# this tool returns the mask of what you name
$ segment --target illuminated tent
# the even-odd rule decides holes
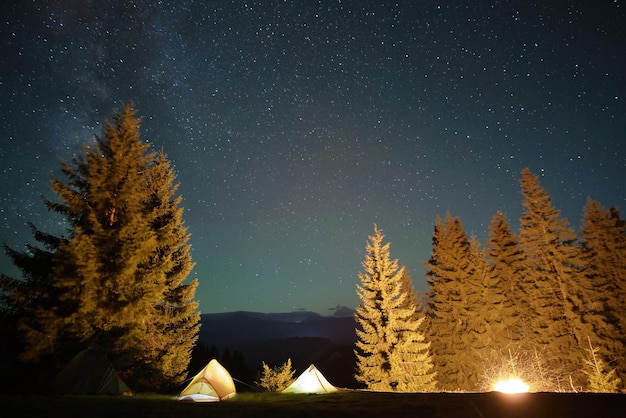
[[[233,380],[228,371],[216,360],[212,359],[191,381],[187,387],[180,393],[177,399],[181,401],[208,402],[215,402],[224,400],[236,396],[236,389]]]
[[[290,385],[281,392],[284,393],[314,393],[319,394],[337,391],[338,389],[329,382],[315,366],[311,364],[306,371],[305,371]]]
[[[104,353],[96,350],[85,349],[77,354],[71,361],[64,366],[51,382],[51,391],[58,394],[99,395],[128,395],[132,393],[127,385],[118,375],[113,365],[109,360]]]

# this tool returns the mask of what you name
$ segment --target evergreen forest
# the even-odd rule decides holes
[[[407,355],[423,367],[414,367],[421,379],[420,390],[429,391],[432,387],[430,378],[434,373],[438,389],[448,391],[472,391],[493,390],[494,383],[512,377],[522,379],[534,391],[583,391],[616,392],[622,388],[626,375],[624,352],[626,344],[626,224],[615,207],[606,208],[589,197],[578,235],[552,204],[550,197],[540,184],[538,177],[525,168],[521,171],[522,212],[518,234],[513,232],[505,215],[500,212],[493,215],[486,244],[482,246],[476,237],[467,235],[459,218],[448,213],[437,217],[433,232],[431,258],[426,261],[428,289],[417,301],[413,288],[400,285],[400,277],[406,274],[389,255],[389,243],[382,244],[382,235],[377,227],[370,238],[357,292],[362,302],[354,316],[362,331],[358,331],[356,378],[372,389],[405,379],[406,370],[393,370],[407,363]],[[408,350],[406,344],[412,339],[421,343]],[[419,325],[407,338],[410,323]],[[413,298],[412,308],[403,303],[408,297]]]
[[[606,208],[589,197],[579,232],[574,230],[553,205],[537,176],[525,167],[520,178],[523,211],[515,234],[503,212],[494,213],[485,245],[465,232],[460,218],[448,213],[435,219],[430,260],[426,260],[428,291],[417,295],[405,267],[391,257],[390,247],[377,225],[368,243],[356,292],[361,301],[356,310],[355,379],[371,390],[413,392],[491,390],[495,381],[518,375],[535,391],[583,391],[618,392],[626,380],[626,224],[616,207]],[[4,380],[55,370],[85,348],[105,351],[124,380],[137,390],[166,391],[178,388],[187,376],[200,325],[200,314],[195,296],[198,280],[190,276],[193,265],[175,174],[164,152],[153,152],[140,137],[141,120],[130,104],[105,121],[103,134],[71,161],[61,163],[61,176],[50,179],[54,199],[43,199],[46,207],[64,218],[68,227],[64,235],[53,235],[31,224],[34,242],[21,251],[5,247],[7,254],[22,273],[21,279],[0,275],[0,330],[3,342],[1,353],[9,371]]]

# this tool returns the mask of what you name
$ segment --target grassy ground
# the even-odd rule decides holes
[[[554,393],[544,393],[509,395],[497,393],[449,393],[415,394],[378,393],[354,391],[342,391],[323,395],[311,395],[264,393],[240,393],[235,398],[219,403],[193,403],[176,401],[174,396],[154,395],[136,395],[132,397],[60,396],[0,395],[0,415],[4,418],[31,416],[49,417],[114,418],[158,418],[175,417],[190,418],[287,417],[374,417],[378,418],[387,417],[454,418],[459,417],[554,418],[561,417],[574,418],[578,417],[593,418],[626,417],[626,395]]]

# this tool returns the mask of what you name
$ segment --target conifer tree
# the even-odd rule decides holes
[[[146,203],[150,211],[151,227],[155,233],[158,245],[148,269],[159,269],[165,272],[165,286],[160,300],[155,306],[156,314],[151,324],[145,328],[147,335],[141,336],[138,342],[146,348],[143,357],[145,366],[135,373],[135,381],[141,380],[146,385],[158,386],[158,384],[174,387],[182,383],[186,376],[186,371],[193,348],[196,342],[200,324],[200,315],[197,302],[193,300],[198,283],[195,279],[186,284],[185,281],[194,266],[190,255],[189,235],[182,219],[183,209],[180,205],[183,197],[175,195],[178,186],[175,182],[175,175],[165,154],[160,152],[147,172],[146,185],[148,196]]]
[[[524,273],[524,286],[528,294],[527,303],[528,321],[525,343],[542,352],[546,363],[553,376],[552,382],[547,382],[551,390],[564,390],[571,386],[578,387],[584,385],[585,379],[580,372],[583,366],[584,342],[591,331],[582,321],[574,302],[580,291],[580,274],[582,266],[576,235],[566,220],[560,217],[560,212],[553,207],[550,197],[540,184],[538,178],[525,167],[520,181],[522,188],[524,210],[520,222],[520,247],[526,255],[527,267]]]
[[[5,246],[5,250],[15,266],[22,272],[22,278],[15,278],[2,274],[0,276],[0,305],[3,328],[3,354],[15,364],[19,360],[33,360],[33,352],[39,352],[51,350],[51,345],[54,339],[48,336],[57,334],[57,330],[53,328],[45,328],[45,323],[38,315],[39,310],[44,313],[49,312],[55,307],[55,302],[58,295],[50,276],[50,271],[54,261],[54,254],[60,242],[60,238],[43,232],[36,228],[33,224],[29,224],[35,240],[40,245],[26,244],[26,251],[18,251]],[[34,350],[26,350],[26,341],[32,341],[35,345]],[[58,360],[53,357],[49,362],[54,367],[58,367]]]
[[[404,308],[411,309],[415,311],[414,317],[417,321],[424,316],[423,308],[422,303],[413,285],[411,277],[405,267],[401,278],[401,292],[406,295],[404,302]]]
[[[415,307],[408,306],[407,300],[411,296],[403,291],[403,279],[405,267],[398,267],[398,260],[390,259],[390,243],[383,244],[384,235],[375,225],[374,235],[370,236],[366,249],[366,256],[363,264],[364,272],[359,273],[360,283],[357,287],[357,293],[362,302],[356,308],[355,318],[358,326],[356,348],[357,368],[356,379],[366,385],[369,390],[411,392],[436,390],[428,344],[419,328],[424,318],[415,319]]]
[[[544,386],[542,370],[543,362],[533,347],[526,346],[526,340],[528,311],[526,290],[523,278],[525,267],[525,255],[519,247],[517,236],[511,232],[509,224],[504,213],[498,212],[492,217],[487,244],[487,258],[490,265],[489,276],[489,285],[485,291],[490,295],[485,299],[493,301],[493,314],[488,321],[491,348],[488,359],[491,366],[483,376],[482,390],[493,390],[494,383],[502,379],[507,379],[514,375],[532,386],[533,390]]]
[[[504,326],[508,319],[504,309],[507,303],[503,290],[500,286],[499,279],[492,274],[493,266],[487,261],[487,253],[476,236],[472,235],[469,240],[469,257],[472,276],[471,285],[475,287],[479,305],[483,307],[474,315],[474,332],[478,334],[476,345],[473,347],[476,353],[477,363],[485,363],[489,357],[489,353],[495,348],[501,346],[504,333]]]
[[[158,156],[148,150],[149,145],[139,139],[140,122],[133,107],[128,105],[122,112],[115,112],[113,121],[105,123],[103,138],[97,138],[91,147],[85,145],[82,155],[61,167],[67,182],[53,176],[51,188],[58,199],[45,201],[49,208],[65,217],[70,225],[68,237],[60,237],[55,241],[46,277],[53,290],[49,305],[34,303],[30,319],[22,318],[22,323],[31,330],[26,333],[26,358],[37,359],[49,353],[70,356],[79,348],[97,348],[107,353],[122,376],[138,390],[149,379],[151,389],[180,383],[184,377],[191,348],[196,339],[199,317],[193,299],[197,282],[183,283],[192,267],[179,197],[175,197],[174,175],[164,155]]]
[[[448,212],[444,222],[437,216],[433,237],[433,248],[431,257],[425,264],[429,269],[426,274],[429,286],[427,318],[427,338],[431,345],[431,351],[440,386],[445,390],[477,390],[483,366],[480,361],[488,344],[485,335],[485,316],[490,308],[483,300],[482,277],[476,275],[476,267],[472,261],[472,251],[470,242],[458,217],[453,218]]]
[[[598,338],[594,343],[599,355],[615,368],[623,383],[626,378],[626,359],[624,359],[624,348],[626,344],[626,227],[616,208],[605,209],[598,201],[588,198],[581,227],[581,243],[583,260],[585,266],[581,297],[584,301],[582,312],[584,321],[590,324]]]
[[[498,300],[498,314],[502,320],[501,327],[496,333],[499,337],[495,342],[496,349],[500,350],[509,349],[511,344],[517,344],[524,339],[525,330],[524,317],[526,310],[525,305],[528,297],[524,294],[525,288],[522,284],[522,276],[524,272],[525,260],[524,253],[520,250],[516,235],[511,232],[509,224],[504,213],[498,212],[493,217],[489,229],[489,235],[487,249],[488,260],[491,265],[490,273],[492,293],[497,294],[492,297]]]

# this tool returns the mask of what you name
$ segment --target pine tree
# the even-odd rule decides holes
[[[128,106],[122,114],[116,113],[113,123],[106,122],[104,138],[97,138],[93,148],[84,147],[84,156],[74,159],[74,165],[63,164],[63,172],[70,179],[68,184],[54,177],[51,188],[61,202],[47,202],[52,209],[67,215],[73,227],[72,236],[59,247],[58,254],[64,261],[54,271],[57,286],[67,291],[62,301],[76,306],[65,320],[70,326],[69,331],[81,339],[105,348],[106,352],[116,352],[122,348],[125,339],[138,329],[134,324],[149,321],[151,309],[158,300],[158,292],[165,282],[161,271],[147,268],[157,246],[155,233],[150,226],[149,212],[146,207],[145,175],[154,156],[147,153],[148,145],[139,139],[139,121]]]
[[[523,341],[525,332],[524,316],[526,311],[525,304],[528,298],[524,293],[525,289],[522,285],[522,276],[524,272],[525,260],[524,253],[520,250],[516,236],[511,231],[506,217],[503,212],[498,212],[493,217],[491,222],[487,248],[488,259],[491,265],[490,276],[493,298],[498,300],[497,312],[502,321],[501,326],[496,333],[499,337],[495,343],[496,350],[511,349],[510,344],[516,345]]]
[[[581,226],[581,243],[583,260],[585,267],[581,298],[584,302],[582,312],[584,321],[590,324],[598,338],[593,342],[601,356],[616,367],[616,371],[623,383],[626,378],[626,363],[623,353],[626,341],[626,227],[616,208],[605,209],[599,202],[589,198],[584,209],[584,216]]]
[[[147,204],[150,210],[151,227],[155,233],[158,246],[148,268],[162,270],[165,274],[165,288],[159,302],[155,305],[156,313],[152,322],[146,329],[147,335],[141,336],[138,342],[143,345],[146,352],[143,357],[145,366],[135,373],[135,380],[142,380],[144,385],[158,386],[159,384],[174,387],[181,384],[186,376],[186,371],[192,351],[197,339],[200,323],[200,314],[198,310],[198,303],[193,300],[198,283],[196,279],[188,283],[184,283],[193,268],[188,240],[189,235],[182,219],[183,209],[180,205],[183,197],[174,195],[178,187],[175,183],[175,175],[165,154],[162,152],[157,154],[155,161],[146,173],[148,197]]]
[[[473,262],[471,245],[458,217],[453,218],[448,212],[444,222],[437,216],[433,237],[433,248],[430,260],[424,263],[429,269],[426,274],[429,286],[427,318],[427,337],[431,344],[431,351],[439,382],[444,390],[476,390],[484,368],[484,353],[489,343],[485,336],[485,318],[491,308],[483,300],[483,277],[477,275],[476,266]]]
[[[532,391],[544,387],[542,370],[544,365],[538,351],[526,345],[527,323],[529,316],[528,297],[523,277],[526,265],[525,255],[519,247],[517,236],[511,232],[509,224],[504,213],[498,212],[492,217],[487,245],[487,257],[491,267],[489,271],[489,285],[486,291],[491,295],[485,298],[495,303],[492,316],[488,321],[490,328],[489,332],[492,349],[489,354],[490,366],[484,375],[481,390],[492,390],[495,382],[515,376],[531,386]]]
[[[424,316],[422,302],[414,288],[413,283],[411,277],[405,267],[402,271],[403,273],[401,279],[401,292],[406,295],[403,307],[407,309],[413,309],[415,312],[414,319],[418,320]]]
[[[490,353],[496,348],[502,346],[502,340],[505,334],[506,313],[505,309],[507,302],[503,290],[500,286],[499,279],[492,274],[493,267],[487,260],[487,253],[476,236],[472,235],[469,240],[470,251],[469,252],[470,268],[472,272],[472,278],[471,283],[476,290],[478,304],[484,308],[477,312],[473,326],[476,333],[476,343],[473,347],[477,358],[476,362],[482,365],[489,361]]]
[[[31,328],[26,334],[26,358],[37,359],[49,353],[70,357],[78,346],[104,350],[114,362],[120,374],[139,390],[149,377],[151,389],[179,383],[184,377],[191,349],[196,339],[199,317],[193,299],[197,282],[183,283],[192,267],[179,197],[175,197],[174,176],[164,155],[158,156],[148,150],[149,145],[139,139],[140,122],[133,107],[128,105],[122,112],[115,112],[113,121],[105,123],[104,138],[97,138],[92,147],[84,146],[83,155],[60,167],[68,181],[53,177],[51,187],[58,200],[46,200],[48,207],[66,218],[70,226],[69,236],[56,239],[45,280],[50,280],[53,296],[48,307],[35,302],[29,319],[22,318],[22,323]]]
[[[486,248],[482,247],[478,238],[473,235],[469,238],[469,256],[471,276],[470,285],[474,287],[477,302],[483,309],[477,309],[474,317],[474,329],[477,334],[474,348],[479,362],[484,363],[492,349],[500,346],[504,331],[505,318],[503,317],[505,313],[506,299],[498,279],[492,273],[493,267],[488,261]]]
[[[426,376],[422,376],[425,370],[432,370],[433,366],[428,349],[420,353],[422,345],[415,345],[413,341],[408,340],[406,345],[408,350],[415,353],[416,356],[415,361],[411,360],[414,355],[404,355],[399,361],[406,361],[405,366],[405,379],[400,381],[395,391],[405,392],[422,391],[435,391],[437,386],[434,372]],[[402,270],[400,293],[405,296],[401,308],[406,310],[413,311],[413,315],[405,321],[416,323],[416,330],[415,341],[421,344],[426,342],[422,328],[425,326],[425,314],[423,305],[415,289],[411,278],[407,270],[403,266]]]
[[[409,307],[406,301],[411,296],[402,291],[403,285],[404,267],[398,268],[398,260],[390,260],[390,243],[383,244],[384,235],[375,225],[374,235],[370,236],[363,265],[364,271],[359,274],[361,284],[357,286],[357,293],[362,303],[356,308],[355,319],[359,326],[356,331],[357,338],[355,354],[357,359],[357,370],[356,379],[366,385],[368,389],[379,391],[432,391],[436,389],[428,345],[419,329],[423,319],[415,319],[415,307]]]
[[[33,224],[29,224],[35,240],[40,245],[26,244],[26,251],[18,251],[5,246],[5,250],[15,266],[21,270],[23,278],[14,278],[4,275],[0,275],[0,306],[2,310],[3,336],[3,354],[15,364],[19,360],[29,361],[34,359],[33,353],[48,351],[53,351],[54,336],[59,332],[58,328],[46,327],[45,321],[40,316],[40,312],[45,315],[53,310],[59,293],[53,284],[50,273],[54,260],[54,254],[62,239],[40,231]],[[58,359],[54,358],[47,362],[54,368],[59,366]],[[26,341],[32,341],[34,346],[28,351]],[[59,322],[52,325],[60,326]]]
[[[524,198],[522,204],[524,208],[520,222],[520,247],[526,255],[527,267],[524,273],[524,286],[528,296],[527,313],[528,313],[526,343],[535,350],[542,352],[549,370],[553,377],[547,384],[546,390],[563,390],[569,388],[570,384],[562,385],[571,379],[576,388],[584,384],[584,376],[581,376],[584,338],[591,332],[583,323],[575,305],[575,297],[579,294],[580,272],[582,267],[576,235],[566,220],[560,217],[560,212],[553,207],[549,196],[539,183],[539,178],[525,168],[520,181]]]

